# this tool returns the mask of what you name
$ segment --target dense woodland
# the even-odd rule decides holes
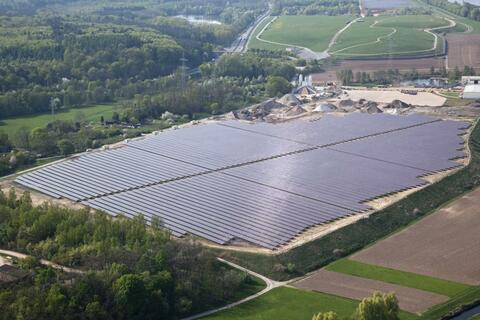
[[[242,56],[223,56],[218,60],[218,50],[230,45],[235,37],[266,10],[267,2],[248,0],[223,0],[141,1],[133,6],[127,2],[75,0],[38,1],[0,0],[0,42],[0,120],[11,117],[56,111],[101,103],[121,102],[122,107],[111,120],[101,117],[93,123],[75,119],[71,121],[54,121],[46,127],[30,129],[21,128],[14,132],[1,132],[0,175],[4,175],[35,162],[35,158],[71,154],[137,135],[153,129],[129,130],[130,127],[143,127],[166,113],[175,115],[175,121],[157,124],[156,129],[195,118],[199,115],[213,115],[240,108],[259,101],[282,90],[266,90],[269,79],[283,78],[289,81],[295,74],[295,68],[289,58],[282,54],[258,51]],[[197,15],[207,19],[213,17],[221,23],[209,24],[192,23],[179,16]]]
[[[454,2],[450,2],[447,0],[422,0],[429,4],[443,9],[448,11],[454,14],[467,18],[478,21],[480,21],[480,6],[473,5],[467,2],[458,1]]]
[[[148,2],[133,9],[125,3],[109,2],[98,4],[93,1],[29,1],[24,7],[22,0],[0,1],[0,11],[8,14],[0,17],[0,62],[0,118],[49,111],[51,99],[58,98],[62,107],[68,107],[131,98],[135,95],[159,89],[150,83],[175,72],[180,65],[182,56],[187,60],[187,66],[194,68],[215,58],[215,51],[229,45],[242,29],[246,29],[265,8],[265,3],[250,0],[246,1],[176,1]],[[214,15],[222,20],[222,24],[194,24],[173,14],[187,14]]]
[[[8,195],[0,193],[0,247],[20,251],[36,257],[21,262],[19,266],[30,272],[30,276],[13,286],[0,286],[0,319],[173,319],[226,303],[246,291],[260,289],[260,284],[243,273],[225,267],[198,245],[188,242],[171,241],[168,233],[161,228],[161,221],[153,221],[151,226],[147,227],[142,217],[135,219],[112,219],[101,213],[92,214],[86,210],[71,210],[45,204],[34,208],[27,192],[19,200],[12,190]],[[40,266],[37,258],[49,259],[63,265],[82,269],[86,271],[83,275],[70,275]]]

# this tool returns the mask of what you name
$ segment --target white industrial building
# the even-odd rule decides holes
[[[461,81],[463,85],[480,84],[480,76],[462,76],[462,77]]]
[[[463,98],[466,99],[480,99],[480,84],[469,84],[465,86],[463,93]]]
[[[462,97],[465,99],[480,99],[480,76],[463,76],[462,79],[462,84],[465,85],[465,86]]]

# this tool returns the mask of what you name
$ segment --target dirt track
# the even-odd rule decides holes
[[[353,260],[400,270],[422,274],[473,285],[480,285],[480,188],[455,201],[449,205],[408,228],[352,256]]]
[[[434,66],[437,70],[443,66],[445,60],[442,58],[420,58],[418,59],[395,59],[361,60],[344,60],[335,65],[326,66],[324,73],[313,74],[313,82],[319,82],[323,81],[336,80],[336,71],[347,69],[351,69],[355,75],[356,72],[367,72],[371,73],[382,70],[386,71],[390,69],[399,69],[400,72],[409,72],[415,69],[420,73],[424,72],[425,73],[430,72],[430,66]]]
[[[292,284],[298,288],[305,289],[327,293],[349,298],[359,300],[371,295],[376,291],[385,292],[395,292],[399,301],[399,305],[402,310],[408,311],[414,313],[420,313],[437,304],[447,301],[448,297],[416,289],[404,287],[379,281],[361,278],[325,270],[322,269],[311,276]]]
[[[480,71],[480,34],[450,34],[446,36],[449,48],[448,59],[448,65],[449,69],[454,69],[457,65],[462,72],[464,66],[470,66],[475,67],[477,71]]]

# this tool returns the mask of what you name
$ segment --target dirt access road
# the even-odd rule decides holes
[[[366,263],[435,277],[472,285],[480,285],[480,187],[474,191],[463,196],[450,204],[400,232],[379,242],[372,246],[352,256],[351,259]]]

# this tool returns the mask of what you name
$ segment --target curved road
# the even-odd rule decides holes
[[[64,266],[55,263],[47,260],[41,259],[40,264],[68,273],[82,274],[85,272],[84,271]],[[18,259],[24,259],[30,256],[28,255],[10,250],[6,250],[0,249],[0,254],[3,255],[17,258]]]
[[[285,282],[281,282],[270,279],[262,275],[247,269],[234,263],[228,261],[221,258],[216,258],[221,262],[226,264],[234,268],[247,273],[260,279],[265,282],[266,286],[263,290],[253,295],[238,301],[219,308],[208,311],[183,319],[184,320],[192,320],[202,318],[207,316],[224,310],[229,309],[254,299],[270,291],[275,288],[279,287],[284,286],[293,281],[294,280],[290,280]]]

